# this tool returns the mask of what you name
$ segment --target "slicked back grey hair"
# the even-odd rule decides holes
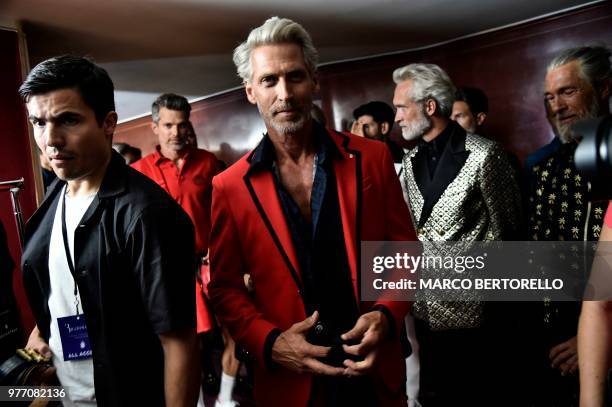
[[[241,44],[234,50],[233,57],[234,64],[236,65],[238,74],[244,81],[252,81],[252,74],[251,55],[253,50],[259,46],[286,43],[294,43],[301,47],[306,65],[312,75],[315,73],[318,60],[318,53],[313,44],[309,33],[299,24],[289,19],[276,17],[271,17],[262,25],[252,30],[249,35],[246,41]]]
[[[601,86],[612,79],[612,69],[610,60],[611,52],[609,49],[603,46],[584,46],[565,50],[555,57],[548,65],[547,72],[574,61],[577,61],[580,68],[580,74],[583,79],[590,83],[593,88],[598,92]]]
[[[413,84],[410,96],[415,103],[422,104],[428,99],[432,99],[436,101],[436,113],[447,118],[451,115],[456,89],[446,72],[437,65],[433,64],[415,63],[403,67],[397,68],[393,73],[393,79],[396,85],[406,80],[411,80]]]

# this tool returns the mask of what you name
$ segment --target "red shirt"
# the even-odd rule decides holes
[[[612,228],[612,201],[610,201],[609,205],[606,212],[604,220],[604,224],[609,227]]]
[[[210,152],[199,149],[190,150],[184,158],[182,165],[180,169],[170,160],[161,155],[158,145],[155,152],[134,163],[131,166],[153,180],[165,190],[189,215],[195,227],[195,246],[198,255],[205,255],[208,249],[208,240],[211,223],[210,217],[212,190],[212,179],[220,170],[217,158]]]

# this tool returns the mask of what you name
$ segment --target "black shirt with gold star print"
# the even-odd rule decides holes
[[[589,184],[585,178],[577,172],[574,163],[574,154],[577,144],[572,142],[562,145],[554,155],[533,166],[531,176],[532,182],[529,200],[528,225],[528,239],[536,241],[597,241],[600,234],[607,202],[590,202],[589,197]]]
[[[598,239],[600,234],[607,202],[590,202],[590,186],[587,180],[577,172],[574,163],[574,153],[577,147],[577,143],[571,142],[560,146],[556,152],[533,166],[530,175],[530,186],[528,218],[528,239],[535,241],[572,241],[577,243],[568,251],[561,250],[558,257],[570,266],[576,264],[579,269],[587,273],[590,268],[588,254]],[[524,318],[531,320],[529,352],[533,352],[530,362],[535,363],[532,370],[537,387],[534,394],[547,400],[554,396],[558,405],[566,406],[577,405],[578,391],[578,380],[576,375],[561,376],[559,369],[551,368],[549,354],[551,348],[569,340],[576,336],[581,302],[555,302],[543,297],[542,302],[530,304],[530,310]],[[544,269],[547,265],[539,264],[540,270]]]

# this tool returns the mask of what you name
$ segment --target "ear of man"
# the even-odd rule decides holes
[[[381,133],[386,136],[389,133],[390,129],[390,123],[389,123],[385,121],[381,123]]]
[[[250,81],[244,81],[245,92],[250,103],[256,105],[257,101],[254,94],[254,90],[252,85]]]
[[[320,84],[317,71],[313,73],[311,73],[311,77],[314,84],[314,95],[319,94],[320,90]]]
[[[429,117],[434,116],[436,112],[438,109],[438,105],[435,99],[430,98],[425,101],[425,114],[429,116]]]
[[[116,112],[112,111],[113,112],[108,112],[104,119],[102,123],[102,126],[104,130],[105,135],[108,137],[112,137],[116,128],[117,123],[118,119],[118,116]]]
[[[486,120],[487,114],[483,112],[481,112],[476,115],[476,120],[477,126],[481,126],[484,122]]]
[[[154,134],[158,135],[158,124],[156,122],[152,122],[151,124],[151,128],[154,133]]]

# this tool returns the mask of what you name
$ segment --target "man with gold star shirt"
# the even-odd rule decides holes
[[[533,166],[529,174],[530,184],[527,237],[531,241],[559,241],[594,242],[599,239],[607,202],[593,202],[591,196],[591,184],[575,169],[574,154],[579,141],[573,138],[571,126],[578,121],[608,114],[612,74],[609,50],[603,47],[580,47],[563,51],[549,63],[545,80],[545,98],[549,119],[561,143],[556,151]],[[535,405],[578,406],[579,383],[577,378],[578,360],[576,333],[581,302],[553,302],[545,298],[535,306],[537,311],[527,313],[533,320],[533,326],[527,330],[532,335],[525,359],[533,364],[532,369],[525,369],[534,375],[530,391]],[[560,256],[566,256],[565,264],[590,269],[581,251],[591,247],[586,243],[571,247],[570,253],[561,252]]]

